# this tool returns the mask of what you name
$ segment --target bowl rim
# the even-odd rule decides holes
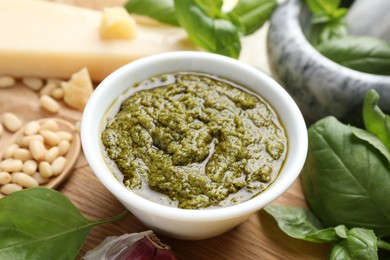
[[[201,222],[218,221],[247,216],[263,207],[283,194],[295,181],[299,175],[305,161],[308,147],[308,141],[306,124],[298,107],[287,91],[269,76],[249,65],[237,60],[217,54],[193,51],[175,51],[148,56],[129,63],[116,70],[103,80],[93,92],[84,110],[81,125],[81,137],[84,154],[89,165],[102,184],[121,202],[130,205],[135,211],[142,211],[148,214],[174,220]],[[295,143],[292,148],[291,142],[299,142],[288,137],[288,152],[285,164],[280,172],[288,171],[289,175],[279,175],[274,183],[265,191],[250,200],[228,207],[208,209],[183,209],[167,206],[150,201],[135,194],[121,184],[105,166],[102,153],[96,146],[94,134],[98,131],[99,139],[101,131],[93,128],[96,124],[95,108],[99,107],[101,99],[104,99],[106,94],[113,85],[123,83],[123,76],[140,68],[149,68],[168,61],[174,62],[178,60],[184,60],[192,62],[209,62],[231,68],[236,68],[254,75],[266,83],[268,91],[287,104],[285,111],[287,115],[283,121],[284,127],[288,135],[287,123],[296,126],[291,131],[295,135],[300,137],[299,143]],[[102,117],[97,124],[101,125]],[[281,111],[277,111],[280,117]],[[288,160],[289,164],[285,165]]]

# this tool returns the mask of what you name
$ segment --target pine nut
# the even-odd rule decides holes
[[[71,133],[64,131],[58,131],[57,134],[60,138],[62,140],[66,140],[70,142],[73,140],[73,135]]]
[[[23,139],[23,136],[22,135],[18,135],[15,141],[15,145],[16,144],[20,147],[24,146],[23,145],[23,141],[22,143]]]
[[[25,162],[24,163],[22,168],[22,172],[23,172],[29,175],[33,175],[37,170],[38,166],[37,162],[33,160],[29,160]]]
[[[57,88],[55,89],[51,92],[50,96],[57,100],[59,100],[63,99],[64,95],[64,90],[61,88]]]
[[[47,81],[47,83],[55,84],[57,86],[55,87],[60,87],[61,85],[62,80],[55,78],[48,78]]]
[[[51,113],[58,113],[58,112],[60,108],[58,102],[51,97],[46,95],[42,95],[40,99],[40,104],[42,108]]]
[[[4,126],[7,130],[11,132],[15,132],[21,128],[22,124],[22,122],[15,114],[7,112],[9,113],[3,113],[3,122]]]
[[[61,140],[59,136],[54,132],[49,130],[41,130],[40,133],[43,137],[45,142],[51,146],[54,146],[58,144]]]
[[[51,166],[48,162],[47,162],[44,161],[39,163],[39,172],[42,177],[47,178],[51,177],[53,174],[53,170]]]
[[[45,120],[41,125],[41,130],[50,130],[55,132],[58,131],[59,127],[56,121],[51,119],[47,119],[49,120]]]
[[[26,149],[22,148],[19,148],[14,151],[13,156],[14,159],[18,159],[22,161],[23,162],[27,161],[28,160],[32,159],[32,157],[30,151]]]
[[[15,80],[13,77],[7,76],[0,76],[0,88],[6,88],[14,86],[16,81]]]
[[[14,183],[4,184],[0,189],[0,192],[6,195],[8,195],[12,193],[23,189],[23,187],[17,184]]]
[[[67,161],[65,157],[60,156],[53,161],[51,165],[53,170],[53,175],[56,176],[60,174],[64,169]]]
[[[30,143],[32,140],[36,140],[42,142],[43,144],[44,140],[43,136],[39,135],[31,135],[29,136],[24,136],[22,139],[22,147],[29,147]]]
[[[45,184],[45,183],[49,182],[49,179],[47,178],[42,177],[40,173],[38,172],[35,173],[31,176],[37,181],[39,185]]]
[[[69,152],[70,145],[69,141],[65,140],[62,140],[59,144],[58,146],[59,150],[59,155],[61,156],[67,154],[68,150]]]
[[[26,188],[35,187],[39,186],[39,183],[32,177],[22,172],[16,172],[12,174],[12,182],[20,185]]]
[[[46,153],[46,149],[43,143],[37,140],[32,140],[30,143],[29,148],[32,156],[35,160],[39,161],[44,160]]]
[[[0,172],[0,184],[3,185],[11,182],[12,178],[11,179],[11,174],[10,174],[7,172]]]
[[[46,161],[50,163],[52,163],[59,155],[59,148],[56,146],[55,146],[51,148],[47,151],[45,158],[45,162]]]
[[[20,147],[16,144],[11,144],[11,145],[7,147],[3,154],[3,159],[7,159],[12,157],[15,150],[19,148]]]
[[[22,79],[22,83],[27,87],[35,91],[39,91],[42,87],[44,83],[42,79],[34,77],[25,77]]]
[[[21,171],[23,166],[23,162],[20,160],[14,159],[8,158],[10,159],[6,159],[0,162],[0,169],[1,171],[10,172],[16,172]]]
[[[40,128],[40,124],[36,121],[32,121],[28,123],[25,128],[24,133],[24,134],[29,136],[31,135],[35,135],[39,132]]]
[[[49,82],[40,90],[40,96],[45,95],[49,96],[50,94],[51,96],[52,91],[57,88],[57,85],[55,83]]]

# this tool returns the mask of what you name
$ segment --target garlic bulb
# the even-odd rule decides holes
[[[160,259],[164,260],[177,259],[175,255],[169,246],[161,242],[153,232],[150,230],[145,232],[137,233],[125,234],[121,236],[114,236],[108,237],[99,245],[94,249],[87,252],[83,259],[86,260],[131,260],[135,260],[139,259],[145,260]]]

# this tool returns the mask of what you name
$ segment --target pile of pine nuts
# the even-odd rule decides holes
[[[69,132],[60,130],[57,121],[48,119],[41,122],[31,121],[25,126],[23,134],[18,137],[14,143],[5,148],[4,152],[0,161],[0,197],[25,188],[34,187],[48,183],[50,179],[59,175],[63,172],[67,161],[66,156],[70,148],[73,138],[73,134]],[[14,116],[6,115],[12,113],[5,113],[3,116],[3,123],[6,129],[20,129],[21,123]]]
[[[56,79],[50,79],[44,80],[40,78],[34,77],[25,77],[20,79],[21,83],[28,88],[40,94],[40,104],[41,108],[51,113],[55,114],[59,112],[60,106],[57,101],[63,100],[64,96],[64,91],[61,85],[62,80]],[[18,80],[10,76],[0,76],[0,88],[6,88],[13,87],[16,83]]]
[[[45,80],[37,77],[24,77],[19,79],[22,84],[33,91],[39,93],[40,98],[39,102],[42,109],[50,113],[55,114],[59,113],[60,107],[58,101],[62,101],[70,107],[82,111],[84,108],[88,99],[93,91],[93,85],[87,68],[86,67],[71,75],[70,81],[63,81],[59,79],[49,78]],[[16,85],[18,79],[7,75],[0,75],[0,89],[10,88]]]

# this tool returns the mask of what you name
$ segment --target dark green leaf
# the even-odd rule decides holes
[[[371,230],[360,228],[353,228],[347,232],[347,237],[339,243],[335,245],[331,252],[330,259],[335,260],[355,259],[368,260],[373,260],[378,259],[377,250],[377,239],[373,231]]]
[[[0,200],[0,259],[74,259],[81,247],[91,228],[96,225],[111,221],[118,219],[116,218],[98,222],[88,220],[82,216],[80,212],[67,198],[57,191],[45,188],[32,188],[16,192]]]
[[[178,26],[179,24],[176,18],[174,3],[174,0],[129,0],[124,6],[129,13],[134,13],[136,14],[150,17],[161,22],[173,25]]]
[[[331,116],[318,121],[308,129],[309,139],[309,146],[307,159],[301,175],[303,187],[310,206],[316,216],[328,227],[336,226],[343,224],[350,228],[355,227],[361,227],[374,230],[378,236],[389,235],[390,231],[390,186],[390,167],[386,158],[374,147],[354,135],[350,126],[344,125]]]
[[[337,63],[349,68],[368,73],[384,75],[390,75],[390,44],[381,40],[375,38],[363,36],[346,36],[341,38],[333,39],[329,41],[322,41],[317,47],[318,51],[322,53],[325,56]]]
[[[246,35],[250,34],[254,32],[258,29],[269,19],[277,5],[277,0],[240,0],[231,12],[228,13],[228,15],[232,15],[237,18],[244,28],[244,34]]]
[[[390,116],[382,112],[378,105],[379,95],[376,91],[372,89],[372,90],[368,91],[365,98],[363,109],[363,119],[365,126],[367,130],[375,135],[381,140],[388,150],[390,150]]]
[[[331,243],[339,241],[340,239],[339,235],[343,235],[346,231],[346,229],[343,233],[342,229],[345,229],[345,226],[340,226],[336,228],[322,229],[321,231],[321,224],[316,218],[310,211],[303,208],[295,207],[287,207],[283,206],[267,205],[264,209],[267,213],[274,217],[277,222],[279,227],[287,234],[292,237],[312,242],[322,243],[325,242]]]
[[[191,40],[200,47],[208,51],[236,58],[239,56],[241,47],[239,35],[236,27],[231,21],[223,18],[215,18],[208,16],[206,11],[200,6],[199,6],[195,0],[175,0],[176,16],[180,24],[187,32]]]

